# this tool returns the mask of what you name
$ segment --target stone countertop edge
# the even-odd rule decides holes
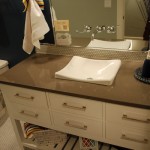
[[[0,83],[15,86],[49,92],[61,94],[83,98],[99,101],[135,107],[147,109],[150,109],[150,91],[149,93],[150,86],[135,79],[134,74],[135,69],[139,67],[143,64],[143,61],[123,61],[118,73],[112,85],[111,86],[107,86],[88,83],[68,80],[56,79],[54,76],[55,72],[61,69],[71,60],[72,56],[55,55],[47,54],[34,54],[20,63],[15,66],[0,76]]]

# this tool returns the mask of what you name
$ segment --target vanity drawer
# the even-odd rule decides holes
[[[57,94],[51,93],[49,93],[50,104],[52,109],[54,109],[65,112],[76,114],[82,115],[86,115],[92,117],[98,118],[102,118],[103,113],[102,109],[103,107],[103,103],[101,102],[80,98],[69,96]]]
[[[140,130],[134,127],[128,126],[121,126],[123,125],[107,122],[106,123],[106,139],[113,141],[113,144],[120,145],[118,146],[123,146],[131,149],[138,150],[149,150],[150,148],[150,131],[148,132],[145,130]]]
[[[29,89],[25,88],[15,87],[16,86],[1,85],[2,91],[3,94],[5,99],[10,102],[13,102],[29,106],[39,107],[42,108],[46,108],[48,107],[47,102],[46,96],[45,92]]]
[[[150,131],[150,110],[137,108],[125,106],[113,104],[108,104],[107,102],[106,107],[106,121],[109,121],[114,122],[119,124],[128,125],[129,125],[145,129],[149,131]]]
[[[20,120],[21,120],[31,123],[44,126],[49,126],[51,125],[51,121],[50,116],[48,109],[47,110],[45,109],[41,109],[37,108],[29,107],[22,105],[14,103],[12,103],[10,107],[9,105],[9,110],[8,110],[15,119]]]
[[[102,137],[102,122],[101,120],[93,119],[89,119],[81,117],[78,117],[74,115],[69,115],[65,113],[61,113],[56,111],[52,111],[53,117],[54,126],[57,130],[68,133],[77,135],[83,137],[92,138],[90,139],[100,140]]]

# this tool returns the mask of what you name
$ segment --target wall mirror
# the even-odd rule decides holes
[[[69,0],[49,0],[51,5],[52,20],[54,29],[54,33],[55,41],[56,45],[78,47],[97,48],[125,50],[143,50],[147,49],[148,45],[148,40],[143,40],[143,36],[148,18],[149,4],[149,0],[89,0],[77,0],[73,1]]]

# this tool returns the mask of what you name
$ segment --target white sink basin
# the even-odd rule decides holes
[[[87,48],[99,48],[110,49],[117,50],[115,49],[122,50],[132,50],[132,41],[131,40],[117,41],[106,41],[94,39],[88,44]]]
[[[74,56],[68,64],[61,70],[55,73],[55,78],[57,78],[71,80],[86,82],[98,84],[107,85],[111,85],[119,69],[121,64],[121,60],[97,60],[85,58],[77,56]]]

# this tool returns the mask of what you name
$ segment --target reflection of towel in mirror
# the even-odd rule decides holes
[[[29,0],[27,9],[26,13],[25,28],[25,34],[23,42],[23,47],[24,51],[28,53],[29,55],[32,51],[34,46],[40,49],[40,44],[39,40],[40,40],[44,39],[44,35],[49,31],[49,27],[42,12],[40,8],[35,0]]]
[[[57,20],[56,13],[54,7],[51,7],[51,10],[54,21]]]

